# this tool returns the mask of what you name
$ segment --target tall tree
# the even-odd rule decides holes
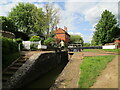
[[[43,22],[42,20],[44,16],[44,14],[42,10],[43,9],[37,9],[37,7],[33,4],[28,3],[24,4],[25,3],[19,3],[18,5],[13,8],[12,9],[10,13],[9,12],[9,16],[13,21],[17,27],[18,27],[19,31],[29,34],[33,33],[35,32],[36,34],[36,32],[40,34],[41,34],[43,30],[42,25],[43,25],[42,21]]]
[[[17,28],[14,23],[13,23],[11,18],[3,16],[0,16],[0,21],[2,25],[2,30],[7,31],[14,32],[18,29]]]
[[[82,37],[79,35],[71,35],[70,39],[70,43],[82,43],[83,46],[83,42],[84,42]]]
[[[116,34],[117,33],[115,33],[117,29],[116,30],[117,25],[117,21],[115,17],[115,15],[113,15],[110,11],[106,10],[102,12],[104,13],[101,14],[101,18],[95,28],[97,30],[94,32],[94,36],[93,36],[95,41],[97,45],[101,44],[104,45],[105,43],[109,43],[114,41]]]
[[[47,33],[45,34],[49,35],[47,37],[51,36],[50,35],[50,32],[56,27],[59,22],[59,18],[58,13],[59,10],[54,7],[54,4],[50,3],[49,3],[45,5],[45,9],[46,21],[46,27]]]

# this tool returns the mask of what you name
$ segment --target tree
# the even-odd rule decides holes
[[[44,39],[44,44],[48,46],[53,46],[51,45],[55,43],[55,39],[50,37],[48,38],[45,40]]]
[[[11,13],[10,11],[9,16],[13,21],[18,28],[18,32],[19,31],[29,34],[34,33],[42,34],[43,32],[43,27],[44,23],[43,22],[44,16],[45,16],[43,11],[41,10],[43,9],[37,9],[37,7],[33,4],[28,3],[24,4],[25,3],[19,3],[16,7],[12,8]]]
[[[94,36],[93,37],[96,43],[96,45],[102,44],[103,46],[106,42],[107,43],[113,42],[116,36],[116,32],[117,28],[116,30],[117,25],[117,21],[115,17],[115,15],[114,15],[110,12],[107,10],[106,10],[101,14],[101,18],[95,28],[97,30],[94,32]]]
[[[92,36],[91,46],[96,46],[95,38],[93,37]]]
[[[13,23],[11,18],[3,16],[0,16],[0,20],[2,24],[2,30],[7,31],[14,32],[18,29],[17,28],[14,23]]]
[[[30,39],[30,41],[40,41],[41,40],[39,36],[32,36]]]
[[[84,43],[84,45],[82,46],[87,47],[91,46],[91,44],[89,43]]]
[[[83,38],[79,35],[71,35],[70,39],[70,43],[82,43],[83,45]]]
[[[47,36],[48,38],[52,32],[51,31],[56,27],[59,22],[59,18],[58,13],[59,10],[54,8],[54,4],[51,4],[49,3],[45,5],[45,9],[46,21],[46,26],[47,34],[46,32]]]

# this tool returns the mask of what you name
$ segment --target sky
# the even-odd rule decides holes
[[[95,30],[95,26],[98,22],[100,19],[102,12],[106,9],[113,13],[115,16],[117,20],[118,18],[118,1],[120,0],[1,0],[0,3],[0,16],[7,16],[11,9],[12,8],[20,2],[28,3],[27,2],[34,4],[39,8],[43,8],[45,3],[48,2],[54,3],[54,7],[57,9],[59,9],[59,13],[58,14],[60,17],[60,24],[59,22],[58,27],[63,28],[66,26],[69,34],[81,35],[83,38],[84,42],[89,43],[91,42],[93,34]]]

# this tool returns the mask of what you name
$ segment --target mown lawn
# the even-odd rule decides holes
[[[120,52],[120,49],[84,49],[83,52],[98,52],[102,51],[111,52]]]
[[[99,52],[100,49],[84,49],[83,52]]]
[[[115,56],[116,55],[110,55],[112,56],[108,55],[110,56],[101,56],[87,57],[84,58],[82,64],[80,66],[81,75],[80,73],[79,87],[82,88],[88,88],[92,86],[96,80],[96,78],[100,75],[102,70],[105,69],[105,68],[108,63],[109,62],[113,60]]]

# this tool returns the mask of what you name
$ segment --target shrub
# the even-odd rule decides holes
[[[30,39],[30,41],[40,41],[41,40],[39,36],[32,36]]]
[[[5,54],[13,53],[18,51],[18,45],[16,41],[12,41],[14,40],[9,38],[3,37],[2,38],[2,53]]]
[[[18,43],[12,39],[4,37],[0,37],[2,40],[2,57],[3,69],[9,65],[10,64],[21,55],[20,54],[18,51]]]
[[[37,46],[39,45],[36,44],[31,44],[30,47],[31,50],[37,50]]]
[[[20,38],[18,38],[14,40],[18,43],[22,43],[22,39]]]
[[[49,38],[45,40],[44,39],[44,44],[48,46],[50,46],[55,43],[55,39],[53,38]]]

